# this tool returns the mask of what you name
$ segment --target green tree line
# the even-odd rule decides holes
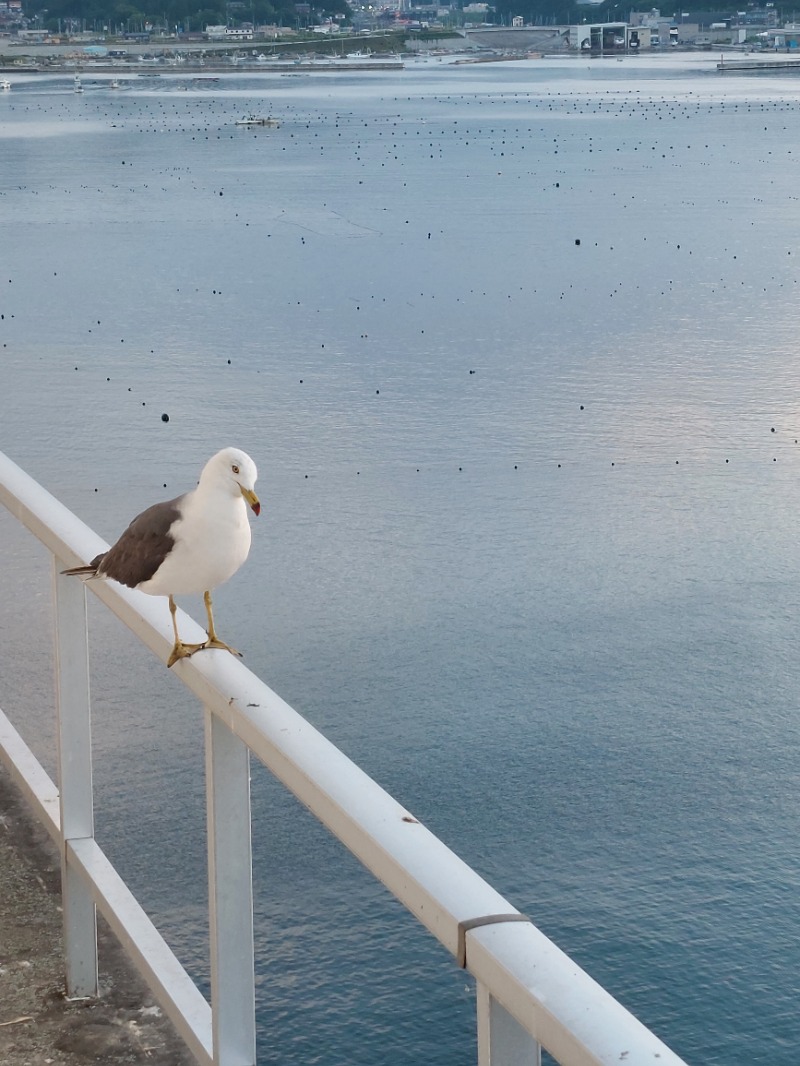
[[[349,17],[350,9],[346,0],[311,0],[311,17],[303,7],[299,15],[294,0],[242,0],[230,4],[223,0],[202,0],[200,7],[196,0],[89,0],[30,0],[25,8],[28,17],[39,16],[39,22],[54,32],[77,23],[83,28],[116,32],[141,32],[146,25],[179,27],[184,31],[200,31],[208,25],[230,24],[236,25],[244,21],[260,24],[276,24],[294,28],[322,17],[332,17],[339,14]]]

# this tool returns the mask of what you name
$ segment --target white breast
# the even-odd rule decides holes
[[[227,491],[200,494],[197,490],[184,497],[181,519],[169,530],[175,541],[172,550],[151,579],[139,587],[147,593],[159,595],[177,595],[199,593],[215,588],[229,579],[247,559],[251,542],[251,532],[244,499]]]

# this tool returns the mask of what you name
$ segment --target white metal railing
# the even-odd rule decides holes
[[[0,452],[0,502],[52,552],[55,611],[59,789],[53,783],[4,714],[0,710],[0,755],[61,850],[66,977],[69,994],[94,995],[97,988],[96,912],[98,906],[198,1061],[216,1066],[248,1066],[256,1062],[249,756],[250,751],[387,887],[477,980],[478,1066],[538,1066],[541,1047],[566,1066],[623,1063],[627,1066],[680,1066],[680,1059],[405,809],[232,655],[209,655],[180,660],[172,670],[205,707],[211,994],[210,1006],[94,840],[86,586],[59,571],[84,562],[107,547],[101,538]],[[165,602],[113,583],[90,582],[91,590],[165,663],[172,645],[172,628]],[[185,616],[180,619],[181,634],[192,641],[191,627],[198,625]]]

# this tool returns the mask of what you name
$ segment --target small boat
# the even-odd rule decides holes
[[[274,128],[279,128],[280,124],[279,120],[271,117],[246,116],[236,121],[235,125],[240,126],[256,126]]]
[[[73,89],[75,93],[83,93],[84,89],[81,82],[80,76],[76,74],[74,81]]]
[[[12,88],[11,83],[8,79],[4,79],[0,80],[0,91],[8,91]]]
[[[109,87],[111,89],[118,89],[120,88],[120,84],[118,80],[114,79],[110,82]]]

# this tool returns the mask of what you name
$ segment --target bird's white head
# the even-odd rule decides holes
[[[206,464],[200,477],[200,486],[228,487],[233,496],[242,495],[257,516],[260,512],[260,502],[253,489],[257,478],[257,469],[253,460],[242,450],[230,447],[217,452]]]

